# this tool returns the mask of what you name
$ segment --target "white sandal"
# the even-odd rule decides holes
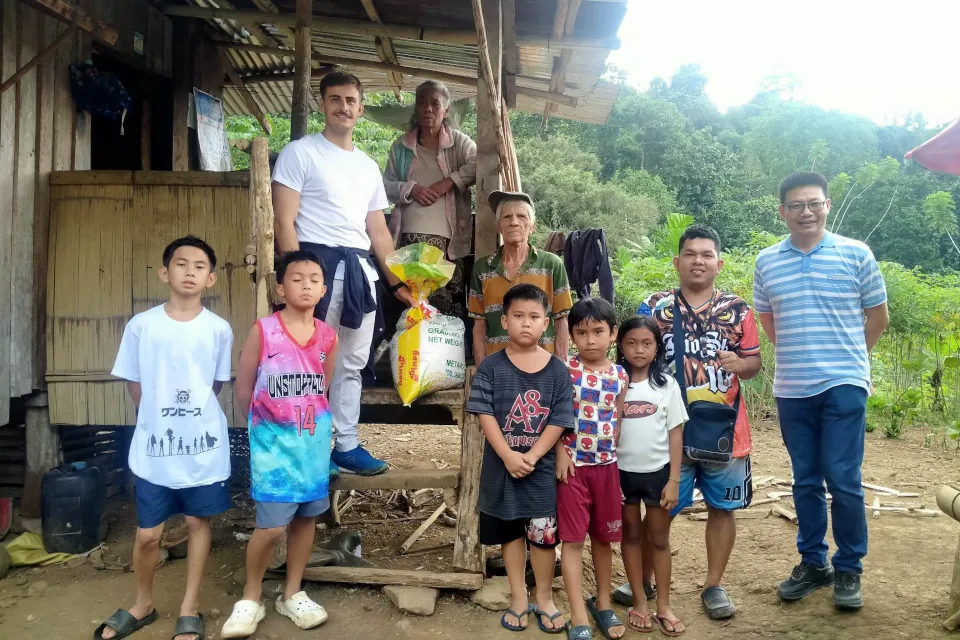
[[[226,639],[231,638],[244,638],[254,634],[260,621],[264,619],[266,614],[264,606],[260,603],[248,600],[239,600],[234,606],[231,615],[224,624],[221,631],[221,637]]]
[[[282,595],[277,598],[275,607],[277,612],[289,618],[301,629],[311,629],[324,623],[328,617],[327,613],[322,606],[310,599],[304,591],[300,591],[284,602]]]

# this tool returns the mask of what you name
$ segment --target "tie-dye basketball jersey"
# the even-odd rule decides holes
[[[304,503],[328,497],[331,440],[331,417],[327,399],[324,394],[328,382],[324,374],[324,360],[337,339],[334,330],[322,321],[315,320],[315,333],[306,345],[300,346],[289,333],[278,313],[257,321],[261,344],[258,373],[249,414],[249,441],[251,465],[251,493],[254,501]]]

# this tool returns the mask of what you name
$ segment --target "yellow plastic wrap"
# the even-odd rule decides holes
[[[417,243],[399,249],[386,258],[387,265],[391,272],[404,282],[418,302],[416,306],[404,311],[397,326],[397,332],[391,343],[391,362],[395,386],[403,403],[408,406],[415,400],[435,391],[463,386],[465,372],[464,325],[461,319],[439,314],[436,309],[427,303],[428,296],[449,282],[456,266],[444,259],[441,250],[425,243]]]

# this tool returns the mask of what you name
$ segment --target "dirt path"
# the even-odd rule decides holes
[[[832,607],[831,595],[826,589],[795,605],[781,605],[775,596],[775,587],[797,561],[794,525],[778,518],[739,520],[739,537],[725,582],[740,611],[734,620],[725,624],[709,622],[701,613],[698,602],[699,585],[704,572],[703,523],[679,517],[673,531],[675,611],[688,623],[687,639],[744,640],[754,638],[816,639],[947,638],[940,625],[946,614],[949,583],[960,524],[945,517],[914,518],[885,514],[869,521],[871,553],[866,560],[863,586],[867,604],[859,614],[838,614]],[[90,638],[94,627],[119,606],[129,606],[134,590],[134,575],[117,571],[101,571],[87,566],[16,570],[0,583],[0,637]],[[330,611],[330,620],[316,632],[300,632],[270,610],[256,637],[273,640],[297,638],[377,639],[397,636],[412,639],[469,637],[517,640],[515,635],[499,628],[498,615],[478,608],[460,594],[443,593],[434,616],[422,618],[401,615],[377,589],[311,585],[307,590]],[[920,503],[935,509],[934,493],[941,483],[960,480],[960,459],[922,447],[922,434],[918,428],[896,442],[869,433],[865,469],[867,481],[921,493]],[[387,454],[397,466],[432,468],[445,462],[455,465],[460,438],[456,428],[388,427],[368,426],[364,431],[374,451]],[[246,512],[239,511],[215,523],[215,545],[203,594],[204,611],[220,610],[220,618],[208,625],[208,638],[215,638],[240,589],[231,576],[243,563],[243,545],[233,537],[234,530],[245,530]],[[175,561],[158,570],[157,606],[161,620],[134,637],[145,640],[171,637],[186,568],[183,561]],[[755,431],[754,476],[790,477],[787,457],[776,429],[766,424]],[[382,563],[418,523],[364,527],[364,556]],[[111,531],[107,541],[113,554],[128,550],[133,532],[133,506],[129,500],[111,501]],[[450,554],[405,559],[389,566],[444,568]],[[451,529],[434,526],[416,546],[425,547],[451,541]],[[27,587],[41,581],[47,584],[44,595],[26,596]],[[347,519],[376,516],[362,508]],[[556,590],[558,600],[564,600],[562,589]],[[527,632],[541,638],[538,630]],[[630,632],[628,638],[643,637]]]

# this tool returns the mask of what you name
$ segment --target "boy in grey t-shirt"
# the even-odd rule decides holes
[[[477,415],[486,439],[479,489],[480,542],[485,545],[500,545],[510,584],[524,584],[527,541],[530,545],[530,559],[536,579],[536,605],[529,605],[526,589],[513,589],[511,607],[500,620],[503,627],[516,631],[527,627],[530,612],[537,616],[538,627],[549,633],[559,633],[567,625],[551,598],[557,540],[555,459],[553,447],[565,430],[574,428],[573,391],[569,374],[564,363],[537,345],[549,321],[547,296],[542,290],[532,284],[518,284],[504,295],[502,323],[510,338],[508,348],[484,359],[474,377],[467,410]]]

